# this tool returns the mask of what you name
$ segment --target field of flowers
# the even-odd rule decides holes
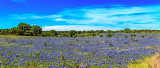
[[[114,34],[114,36],[110,37],[106,37],[104,33],[104,37],[97,37],[99,36],[87,38],[79,37],[75,38],[63,37],[28,37],[4,36],[0,36],[0,67],[3,68],[81,68],[79,67],[88,68],[126,68],[131,63],[141,63],[136,60],[142,60],[146,57],[154,55],[157,52],[159,52],[160,44],[160,38],[156,36],[160,36],[160,34],[144,34],[144,37],[141,37],[141,34],[136,34],[136,36],[130,36],[130,34]]]

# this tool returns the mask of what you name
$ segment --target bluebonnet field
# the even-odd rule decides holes
[[[137,34],[134,36],[130,36],[130,34],[119,34],[117,33],[113,35],[115,36],[110,37],[106,37],[103,33],[104,37],[99,37],[99,36],[84,38],[86,37],[79,37],[75,38],[69,37],[28,37],[8,36],[0,36],[0,67],[5,68],[81,68],[79,67],[88,68],[125,68],[131,63],[139,63],[139,62],[135,60],[142,60],[146,57],[154,55],[154,53],[159,52],[160,38],[156,36],[160,36],[160,34]]]

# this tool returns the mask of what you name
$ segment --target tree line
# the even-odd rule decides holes
[[[42,28],[39,26],[35,25],[31,26],[28,24],[24,23],[20,23],[17,27],[14,27],[10,29],[0,29],[0,35],[12,35],[27,36],[36,36],[51,37],[93,37],[99,35],[101,37],[103,37],[102,33],[107,33],[107,37],[108,35],[109,37],[113,35],[113,33],[159,33],[160,31],[160,30],[143,29],[137,30],[136,29],[134,30],[128,29],[130,28],[126,28],[123,30],[118,30],[114,31],[110,30],[105,31],[103,30],[89,30],[85,31],[87,30],[79,31],[74,30],[66,31],[58,31],[54,30],[46,31],[42,31]]]
[[[40,36],[42,32],[42,28],[39,26],[35,25],[31,26],[28,24],[24,23],[20,23],[17,27],[14,27],[10,29],[0,29],[0,34],[3,35],[14,35],[27,36]]]

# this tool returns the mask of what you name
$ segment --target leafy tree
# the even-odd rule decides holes
[[[91,31],[87,30],[87,33],[91,33]]]
[[[99,33],[99,30],[94,31],[97,33]]]
[[[25,31],[21,29],[17,29],[17,32],[15,32],[19,35],[23,35]]]
[[[67,35],[68,34],[64,33],[63,32],[62,37],[67,37]]]
[[[51,32],[53,37],[58,36],[58,32],[57,34],[56,30],[50,30],[50,32]]]
[[[26,36],[33,36],[33,32],[29,30],[28,30],[23,34]]]
[[[40,35],[42,32],[42,28],[40,26],[34,25],[32,26],[31,27],[31,31],[33,32],[34,36]]]
[[[30,25],[25,23],[20,23],[17,27],[17,28],[22,30],[25,31],[29,30],[30,29]]]
[[[25,31],[29,30],[30,29],[30,25],[25,23],[21,23],[17,26],[16,33],[19,35],[24,35]],[[15,29],[15,28],[14,27],[14,29]],[[12,30],[13,30],[13,29],[12,28]],[[12,32],[12,31],[11,30],[11,32]]]
[[[129,31],[130,29],[129,28],[125,28],[124,31]]]
[[[86,33],[85,29],[84,31],[83,29],[82,33]]]
[[[107,32],[108,34],[112,32],[112,30],[107,30]]]
[[[108,33],[108,34],[105,36],[110,37],[113,35]]]
[[[91,30],[91,33],[94,33],[94,30]]]
[[[17,32],[17,27],[13,27],[15,28],[11,28],[9,31],[9,33],[14,34],[18,33]]]
[[[69,32],[69,36],[72,37],[74,37],[72,36],[76,34],[75,30],[70,30]]]
[[[43,32],[42,31],[41,36],[46,37],[47,36],[46,32]]]
[[[104,30],[100,30],[99,33],[104,33]]]
[[[124,31],[126,33],[130,33],[132,31],[128,28],[125,28]]]
[[[81,34],[81,31],[77,31],[78,34]]]

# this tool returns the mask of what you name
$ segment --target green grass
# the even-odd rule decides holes
[[[140,62],[138,63],[130,63],[128,67],[129,68],[159,68],[160,66],[160,54],[156,53],[154,56],[147,57],[143,60],[137,60],[134,62]]]
[[[26,36],[14,35],[0,35],[0,36],[5,37],[42,37],[40,36]]]

